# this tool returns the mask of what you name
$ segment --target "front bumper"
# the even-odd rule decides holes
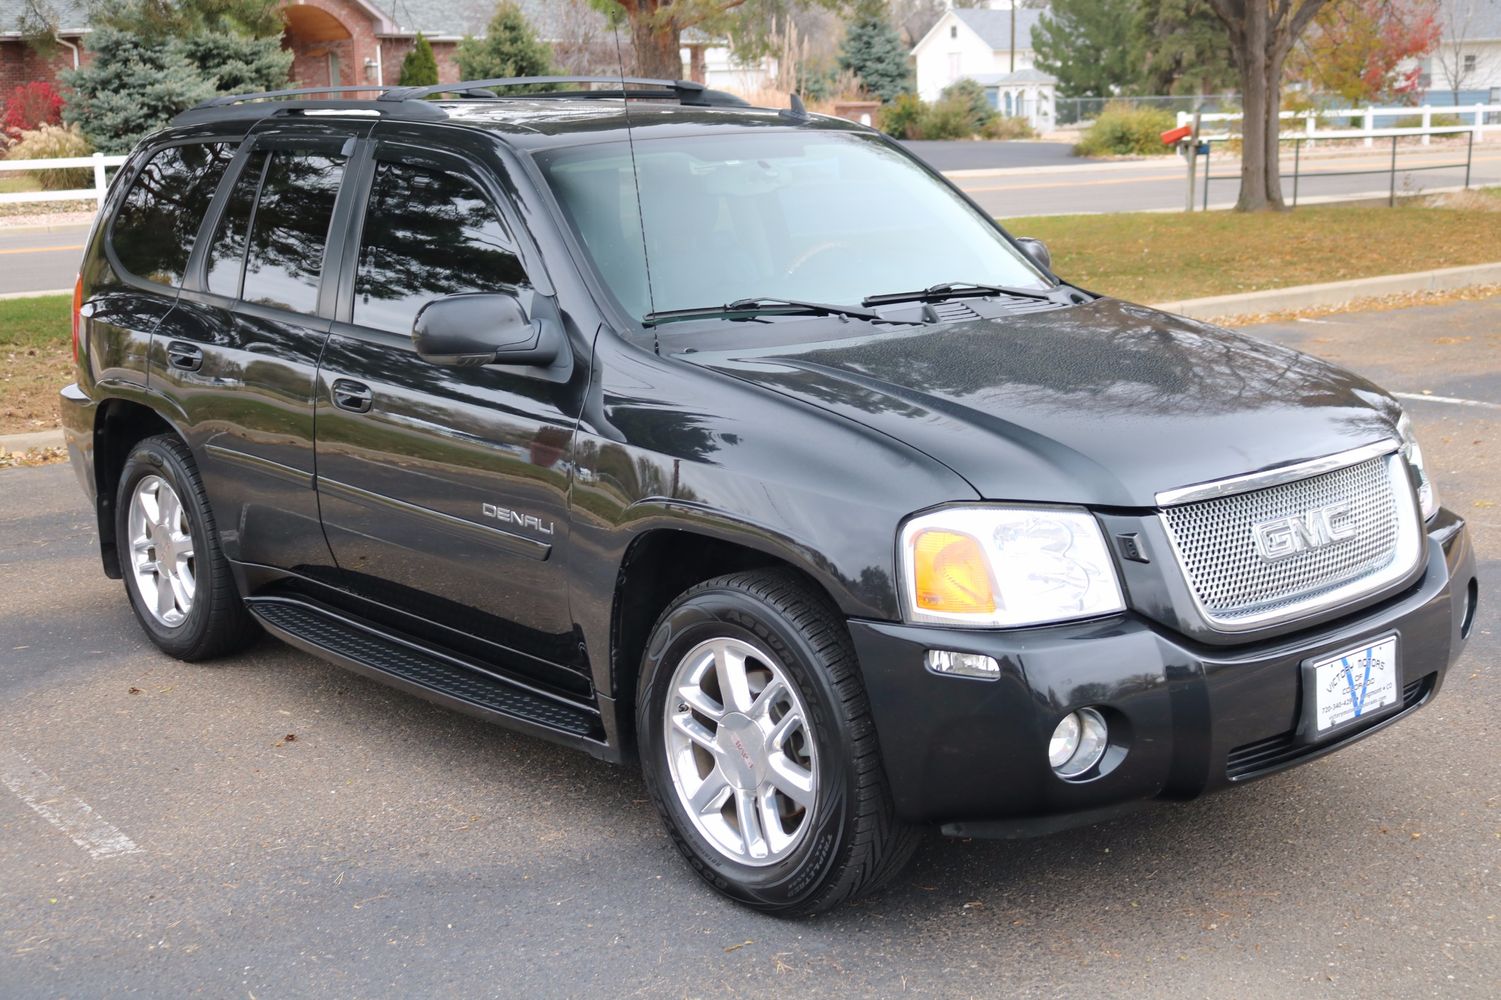
[[[1229,647],[1201,646],[1134,614],[1076,625],[1009,631],[962,630],[854,620],[850,623],[899,816],[909,822],[942,824],[946,833],[967,836],[1024,836],[1102,819],[1154,800],[1185,799],[1279,771],[1334,751],[1406,716],[1432,699],[1465,643],[1475,585],[1474,555],[1463,521],[1445,509],[1428,528],[1428,560],[1423,577],[1407,591],[1340,620],[1261,643]],[[1301,665],[1311,658],[1332,654],[1390,634],[1398,635],[1402,706],[1316,743],[1301,742],[1297,734],[1302,698]],[[1113,744],[1124,750],[1106,772],[1078,782],[1059,778],[1047,764],[1046,747],[1053,728],[1068,711],[1085,706],[1105,706]],[[930,647],[991,655],[1002,667],[998,680],[979,680],[931,673],[923,665]]]

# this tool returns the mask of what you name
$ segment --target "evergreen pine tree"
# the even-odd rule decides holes
[[[398,81],[400,86],[423,86],[437,84],[439,80],[436,60],[431,45],[425,37],[418,33],[414,48],[403,60]]]
[[[1057,77],[1060,96],[1069,97],[1108,97],[1124,92],[1137,82],[1138,75],[1132,65],[1129,44],[1136,0],[1054,0],[1031,32],[1037,67]]]
[[[91,32],[86,43],[93,58],[81,68],[60,73],[61,80],[71,91],[63,111],[63,121],[77,125],[96,150],[108,154],[127,154],[141,137],[165,125],[174,115],[214,95],[216,89],[186,54],[180,41],[158,41],[103,26]]]
[[[508,0],[499,5],[482,38],[466,37],[457,47],[455,58],[461,80],[550,75],[554,73],[551,48],[536,37],[519,6]],[[523,92],[528,88],[517,88],[509,92]]]
[[[885,102],[893,101],[898,95],[913,91],[912,73],[908,63],[907,52],[898,34],[887,18],[883,3],[866,2],[860,5],[854,21],[849,25],[839,56],[840,68],[853,72],[860,80],[865,90]]]

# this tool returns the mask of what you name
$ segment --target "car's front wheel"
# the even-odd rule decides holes
[[[135,614],[148,635],[161,650],[183,660],[200,660],[230,653],[248,644],[259,632],[241,599],[220,546],[216,528],[198,472],[186,444],[174,436],[162,435],[145,439],[133,448],[122,470],[116,502],[116,536],[119,561]]]
[[[672,603],[657,622],[645,654],[638,698],[637,730],[647,786],[680,850],[702,877],[725,895],[761,909],[792,914],[819,912],[873,889],[900,870],[917,844],[917,832],[896,821],[852,647],[842,620],[823,598],[789,571],[754,571],[721,577],[692,588]]]

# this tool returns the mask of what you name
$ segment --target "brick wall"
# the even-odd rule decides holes
[[[72,54],[66,47],[58,46],[55,51],[44,57],[23,41],[0,41],[0,99],[16,87],[34,81],[57,83],[57,74],[62,70],[72,68]],[[89,54],[85,51],[81,53],[83,61],[87,61]],[[77,45],[79,39],[68,39]]]

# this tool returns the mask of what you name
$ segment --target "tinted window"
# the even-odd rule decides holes
[[[315,312],[320,277],[330,221],[344,167],[344,157],[322,153],[274,150],[271,154],[250,224],[241,297],[245,300],[306,313]]]
[[[258,151],[251,154],[231,193],[220,221],[218,230],[208,252],[206,264],[208,290],[232,297],[239,297],[245,245],[256,194],[263,176],[268,155],[265,151]]]
[[[227,143],[170,146],[154,155],[132,184],[111,229],[111,243],[121,264],[132,274],[167,285],[180,284],[199,226],[235,149]]]
[[[458,174],[423,167],[379,161],[363,226],[355,289],[353,322],[395,332],[409,333],[418,310],[432,299],[455,293],[494,290],[524,282],[526,277],[496,210],[475,185]]]

